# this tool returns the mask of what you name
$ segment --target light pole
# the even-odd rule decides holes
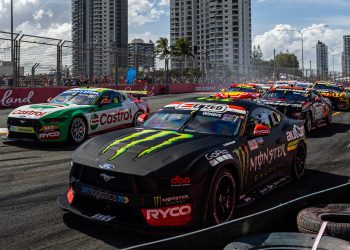
[[[12,86],[15,86],[16,84],[14,74],[17,71],[15,71],[14,54],[14,41],[13,24],[13,0],[11,0],[11,8],[10,6],[11,12],[10,10],[11,14],[11,57],[12,73],[13,75]]]
[[[338,46],[334,48],[328,48],[332,53],[332,59],[333,63],[332,61],[333,66],[332,64],[333,74],[333,83],[335,80],[335,71],[334,67],[335,63],[335,54],[336,54],[338,53],[334,53],[336,49],[341,48],[342,48],[342,46]]]
[[[327,25],[323,25],[321,26],[308,28],[308,29],[299,30],[293,29],[278,30],[276,31],[283,32],[297,32],[299,33],[301,37],[302,51],[302,79],[304,76],[304,36],[304,32],[311,30],[316,29],[327,27],[329,26]]]

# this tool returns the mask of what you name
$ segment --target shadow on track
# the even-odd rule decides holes
[[[15,147],[23,149],[33,150],[33,151],[37,150],[44,151],[52,151],[50,152],[59,151],[74,151],[80,145],[75,145],[67,143],[49,143],[20,141],[5,141],[7,140],[3,141],[3,144],[7,146]]]
[[[332,123],[329,125],[324,127],[318,128],[312,131],[308,137],[309,138],[325,138],[334,136],[336,134],[341,133],[345,133],[349,131],[350,129],[350,124],[340,123]]]
[[[234,219],[236,219],[275,207],[281,204],[306,195],[332,187],[349,182],[350,177],[346,176],[341,176],[314,170],[306,170],[304,178],[300,181],[291,183],[259,199],[255,202],[243,208],[238,210]],[[63,221],[68,227],[102,241],[114,247],[121,248],[161,239],[162,238],[166,238],[166,236],[159,236],[146,235],[136,232],[116,229],[109,226],[104,226],[100,224],[77,216],[72,214],[66,213],[63,217]],[[313,201],[308,204],[308,202],[304,202],[296,207],[292,207],[290,210],[290,216],[284,217],[284,221],[282,222],[271,221],[267,223],[268,219],[264,219],[265,225],[256,225],[257,228],[262,231],[269,231],[272,225],[282,227],[278,230],[287,231],[292,231],[296,230],[296,214],[303,208],[316,202]],[[254,224],[251,224],[250,230],[254,230]],[[330,202],[330,200],[328,199],[318,202]],[[221,230],[219,226],[216,231]],[[191,245],[190,240],[187,244]],[[204,237],[202,240],[207,241]],[[169,249],[174,249],[170,247]]]

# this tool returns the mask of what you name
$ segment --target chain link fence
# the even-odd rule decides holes
[[[164,60],[158,59],[153,53],[118,49],[114,47],[103,47],[97,44],[91,45],[85,44],[80,47],[74,47],[72,41],[66,41],[61,39],[22,34],[14,34],[14,68],[11,62],[11,33],[0,31],[0,87],[34,87],[80,85],[88,85],[101,86],[131,84],[161,84],[184,83],[204,83],[213,84],[251,81],[296,80],[314,82],[320,80],[336,80],[349,84],[350,79],[338,72],[330,72],[326,74],[318,74],[316,70],[312,69],[282,68],[271,63],[258,65],[235,65],[218,61],[210,61],[208,56],[198,55],[194,57],[169,57],[170,65],[177,66],[170,70],[164,70]],[[73,55],[85,55],[73,62]],[[104,65],[104,58],[109,58],[110,64]],[[156,70],[155,64],[159,65]]]

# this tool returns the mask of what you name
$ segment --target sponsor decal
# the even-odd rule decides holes
[[[186,205],[166,207],[155,209],[141,209],[141,211],[145,219],[149,225],[154,226],[176,226],[185,225],[189,223],[192,219],[192,205],[190,204],[184,204]]]
[[[248,143],[250,150],[254,150],[259,148],[257,147],[259,147],[256,139],[254,139],[249,141],[248,142]]]
[[[208,154],[205,155],[205,157],[209,162],[212,167],[213,167],[219,164],[219,163],[224,161],[227,160],[233,159],[232,155],[225,149],[226,150],[216,150],[215,152]]]
[[[193,110],[197,110],[201,107],[201,111],[205,111],[218,112],[224,113],[227,109],[228,107],[227,105],[215,104],[211,104],[193,103],[184,103],[179,105],[175,108],[177,109],[188,110],[186,109]],[[205,107],[202,107],[203,106]]]
[[[302,139],[298,139],[298,140],[293,141],[289,143],[288,144],[287,151],[291,151],[295,150],[298,146],[299,142],[303,140]]]
[[[204,116],[208,116],[221,118],[223,115],[224,114],[209,112],[203,112],[202,115]]]
[[[104,164],[99,164],[99,168],[104,169],[113,169],[116,167],[114,165],[106,163],[102,163]]]
[[[129,110],[123,110],[116,112],[118,113],[113,113],[109,114],[105,113],[99,115],[97,114],[93,114],[90,119],[91,126],[90,126],[92,130],[96,130],[99,125],[105,126],[103,125],[108,125],[117,123],[123,121],[128,121],[132,119],[133,118],[131,109]]]
[[[54,131],[56,132],[51,132],[39,133],[39,139],[42,140],[55,140],[60,138],[60,132],[58,131]]]
[[[271,174],[277,171],[280,167],[281,166],[274,165],[273,166],[269,166],[269,167],[264,169],[260,172],[255,175],[254,179],[255,181],[259,181],[267,177]]]
[[[23,133],[34,134],[35,132],[33,127],[22,127],[14,126],[10,126],[10,131],[13,132]]]
[[[30,110],[17,110],[15,111],[10,115],[28,115],[32,116],[41,117],[45,115],[47,113],[45,112]]]
[[[287,181],[288,180],[284,177],[281,178],[273,183],[259,190],[259,192],[263,195],[267,194],[268,193],[272,190],[276,188],[280,185]]]
[[[108,174],[103,173],[99,175],[101,176],[100,177],[106,182],[109,182],[111,180],[116,178],[117,177],[106,175]]]
[[[224,144],[222,145],[226,147],[232,145],[236,143],[236,141],[232,141]]]
[[[178,141],[193,138],[193,135],[189,134],[184,134],[173,131],[162,131],[160,132],[156,130],[143,130],[140,132],[134,133],[130,135],[114,141],[106,147],[101,151],[100,155],[102,155],[109,151],[112,147],[117,146],[123,142],[130,141],[129,143],[124,146],[119,148],[112,157],[109,158],[110,162],[126,152],[131,148],[137,145],[142,143],[147,142],[166,137],[172,137],[166,140],[159,144],[148,148],[140,152],[137,156],[139,158],[146,155],[151,153],[159,149],[172,144]],[[135,140],[137,138],[141,137],[146,135],[146,137],[141,139]],[[151,133],[153,135],[147,135]]]
[[[282,145],[281,145],[272,149],[267,148],[265,152],[260,151],[258,155],[253,158],[250,159],[250,166],[251,170],[257,171],[261,170],[261,167],[266,164],[270,164],[277,159],[284,157],[287,155],[285,151],[285,144],[284,144]]]
[[[100,190],[87,186],[82,186],[81,188],[81,192],[98,200],[103,200],[120,204],[127,204],[131,201],[130,200],[127,196],[120,195],[110,192]]]
[[[6,90],[0,102],[3,107],[9,107],[14,104],[25,104],[25,103],[29,104],[31,103],[31,99],[34,95],[34,91],[31,91],[29,92],[27,97],[22,98],[18,98],[12,97],[12,90]]]
[[[189,200],[189,195],[177,195],[179,196],[165,197],[165,198],[161,196],[157,196],[153,197],[153,202],[155,207],[159,207],[173,205],[180,204],[185,202]]]
[[[294,125],[292,131],[288,131],[286,132],[287,138],[287,140],[288,142],[296,140],[305,136],[304,127],[305,126],[300,126],[300,127],[296,125]]]
[[[248,180],[250,170],[249,165],[249,152],[247,148],[247,147],[242,144],[242,145],[237,148],[233,153],[236,154],[237,157],[239,161],[241,167],[239,168],[241,172],[242,180],[242,181],[247,182]]]
[[[236,115],[226,114],[224,114],[222,118],[223,121],[235,122],[238,118]]]
[[[39,130],[42,132],[51,132],[59,129],[59,127],[57,126],[44,126]]]
[[[108,222],[116,218],[115,216],[106,215],[100,214],[96,214],[92,216],[89,218],[96,220],[106,222]]]
[[[189,186],[191,183],[191,179],[188,177],[184,177],[177,176],[173,177],[170,181],[172,187],[185,186]]]

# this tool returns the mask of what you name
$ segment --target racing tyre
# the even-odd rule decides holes
[[[139,127],[143,124],[138,121],[139,116],[143,114],[143,113],[142,111],[138,111],[135,115],[133,121],[133,126],[135,127]]]
[[[236,204],[236,198],[237,192],[235,179],[232,173],[227,169],[223,168],[217,174],[210,191],[209,204],[208,208],[209,214],[209,224],[219,224],[231,220],[233,216]]]
[[[226,246],[223,250],[233,250],[268,249],[291,249],[300,250],[311,249],[314,243],[316,238],[316,234],[288,233],[271,233],[267,234],[262,234],[240,238],[237,242],[233,242]],[[346,241],[339,239],[327,236],[323,236],[320,241],[317,249],[333,249],[342,250],[349,249],[350,243]]]
[[[305,144],[299,144],[296,150],[296,152],[293,161],[291,171],[291,177],[295,180],[299,180],[303,175],[305,171],[305,165],[307,153],[306,148],[304,145]]]
[[[86,121],[81,117],[77,117],[73,119],[69,128],[69,138],[71,142],[75,144],[79,144],[81,143],[87,138],[88,130]]]
[[[320,229],[324,221],[328,221],[328,223],[325,230],[325,234],[328,235],[347,240],[350,240],[350,204],[330,204],[326,205],[319,205],[321,206],[307,208],[299,212],[297,217],[297,221],[298,227],[300,232],[317,233]]]
[[[333,118],[333,109],[330,108],[329,111],[326,121],[328,125],[332,122]]]
[[[304,123],[305,129],[306,136],[307,135],[309,135],[311,131],[312,127],[312,118],[309,112],[307,114],[306,112],[305,121],[305,125]]]

